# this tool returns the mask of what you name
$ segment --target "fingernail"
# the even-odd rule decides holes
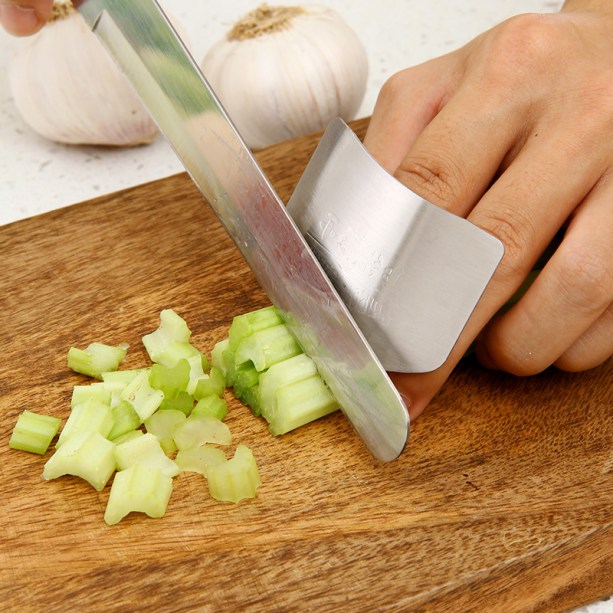
[[[2,4],[0,7],[0,22],[5,30],[9,33],[16,36],[22,36],[34,33],[43,25],[43,22],[34,8],[22,7]]]
[[[406,407],[409,408],[411,405],[411,398],[407,395],[401,392],[399,392],[402,399]]]

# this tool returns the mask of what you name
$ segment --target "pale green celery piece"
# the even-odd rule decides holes
[[[118,437],[137,429],[141,423],[141,419],[134,409],[131,403],[125,400],[121,400],[111,408],[113,419],[113,426],[107,437],[109,440],[116,441]]]
[[[61,419],[53,416],[40,414],[28,410],[24,410],[19,416],[10,438],[9,443],[9,447],[13,449],[25,451],[36,454],[41,455],[45,454],[52,440],[59,430],[61,423]]]
[[[68,438],[65,442],[51,457],[45,464],[43,472],[43,479],[50,480],[66,475],[71,475],[79,477],[87,481],[98,491],[102,490],[116,469],[114,450],[116,445],[97,432],[77,432]]]
[[[188,342],[182,342],[176,341],[169,344],[164,351],[159,353],[157,357],[156,363],[170,367],[174,366],[180,359],[188,359],[198,355],[204,357],[198,349]],[[203,361],[205,369],[208,362],[205,357]]]
[[[129,369],[105,372],[101,373],[102,380],[112,392],[115,390],[115,385],[120,390],[124,388],[138,375],[146,368],[138,368],[136,369]]]
[[[165,309],[160,312],[160,325],[155,331],[142,337],[142,341],[149,356],[153,362],[159,363],[158,359],[172,342],[179,342],[188,343],[191,335],[191,333],[184,319],[171,309]]]
[[[56,443],[56,447],[59,448],[70,438],[76,433],[87,432],[96,432],[107,438],[112,429],[114,421],[112,411],[109,405],[103,403],[91,397],[90,399],[73,407]]]
[[[277,391],[277,402],[276,409],[270,413],[267,419],[270,431],[275,435],[281,435],[331,413],[339,408],[336,400],[319,375],[315,375],[284,387]]]
[[[131,512],[142,512],[152,518],[160,518],[165,514],[173,487],[172,478],[157,467],[148,465],[137,464],[116,473],[111,489],[104,516],[105,522],[109,525],[114,525]]]
[[[271,415],[276,411],[277,397],[277,391],[286,386],[318,374],[316,366],[312,359],[307,355],[303,353],[273,365],[266,371],[260,374],[259,391],[259,396],[262,416],[268,420]]]
[[[174,398],[182,391],[186,391],[190,378],[190,364],[188,360],[184,358],[177,361],[174,366],[165,366],[161,364],[153,364],[150,371],[149,378],[149,383],[152,388],[160,390],[164,393],[164,398]]]
[[[198,401],[207,396],[221,396],[226,388],[226,383],[225,378],[221,370],[214,366],[211,366],[209,373],[201,377],[197,380],[194,392],[194,396]]]
[[[202,415],[207,415],[215,418],[219,420],[223,420],[226,417],[228,409],[226,400],[224,398],[210,395],[211,396],[206,396],[199,401],[193,409],[191,415],[197,416]]]
[[[142,370],[124,389],[120,395],[120,400],[125,400],[131,403],[134,409],[139,416],[142,422],[155,412],[159,407],[164,398],[163,391],[153,389],[149,384],[149,368]]]
[[[250,360],[258,371],[262,372],[274,364],[302,353],[300,346],[284,323],[257,331],[250,336],[240,341],[234,356],[235,365],[238,366]]]
[[[255,385],[248,388],[244,388],[239,390],[235,389],[236,396],[246,405],[250,407],[254,416],[261,416],[261,406],[259,390],[259,385]]]
[[[84,402],[89,399],[93,398],[105,404],[110,405],[111,401],[111,392],[105,384],[104,382],[96,382],[86,385],[82,385],[74,386],[73,389],[70,406],[73,407]]]
[[[179,410],[187,416],[191,413],[195,402],[194,397],[186,392],[181,392],[174,398],[164,398],[164,399],[159,408],[160,411],[165,410]]]
[[[222,421],[207,415],[195,415],[191,414],[183,424],[176,429],[174,435],[175,444],[179,450],[209,443],[227,445],[231,443],[231,434],[227,425]]]
[[[174,477],[180,472],[180,468],[165,454],[157,437],[150,433],[146,433],[141,436],[136,437],[115,446],[115,458],[118,470],[124,470],[136,464],[144,464],[157,467],[170,477]]]
[[[231,350],[235,350],[240,342],[246,338],[261,330],[273,327],[284,323],[279,311],[273,306],[269,306],[257,310],[239,315],[234,317],[228,333],[229,346]]]
[[[206,477],[209,466],[214,466],[227,461],[225,453],[220,449],[209,444],[205,444],[200,446],[186,448],[178,451],[175,460],[176,464],[184,471],[189,472],[196,472],[201,474]]]
[[[189,363],[190,367],[189,381],[185,391],[192,395],[194,395],[199,380],[203,378],[209,378],[205,371],[210,367],[204,355],[200,353],[187,359]]]
[[[116,346],[112,346],[96,342],[91,344],[83,350],[73,347],[69,349],[67,360],[67,364],[70,369],[76,372],[100,379],[103,372],[116,370],[125,358],[128,345],[124,344]]]
[[[147,432],[153,434],[158,439],[163,450],[167,454],[174,453],[177,449],[173,436],[176,428],[185,422],[186,418],[186,414],[178,410],[165,410],[161,411],[157,411],[144,422]]]
[[[210,494],[215,500],[237,503],[243,499],[256,497],[258,488],[261,482],[259,473],[255,459],[251,450],[244,445],[238,445],[233,458],[226,462],[207,467],[207,477]]]
[[[142,436],[145,434],[142,430],[138,429],[129,431],[122,435],[116,438],[112,441],[116,446]]]
[[[225,379],[226,376],[226,366],[225,361],[223,357],[223,352],[228,349],[229,343],[229,339],[225,338],[215,344],[211,352],[211,365],[219,369],[222,373]]]

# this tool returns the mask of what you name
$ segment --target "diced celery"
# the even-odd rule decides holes
[[[134,378],[142,372],[146,368],[138,368],[136,369],[131,369],[102,372],[101,375],[102,380],[109,390],[114,391],[117,389],[121,390],[127,386]]]
[[[176,428],[186,421],[186,414],[178,410],[165,410],[163,411],[157,411],[148,418],[144,423],[147,431],[157,437],[164,452],[168,454],[175,452],[177,449],[173,436]]]
[[[122,435],[112,440],[112,441],[116,446],[142,436],[145,434],[142,430],[138,429],[129,431]]]
[[[278,310],[273,306],[269,306],[234,317],[228,332],[229,345],[231,349],[236,349],[238,345],[242,340],[251,336],[258,331],[282,324],[283,320]]]
[[[211,396],[206,396],[200,400],[192,410],[191,415],[197,416],[200,415],[207,415],[215,418],[219,420],[223,420],[226,417],[228,409],[226,400],[220,397],[209,395]]]
[[[243,499],[256,497],[258,488],[261,482],[259,473],[255,459],[251,450],[243,445],[238,445],[233,458],[223,463],[212,465],[207,468],[207,476],[210,495],[217,500],[237,503]]]
[[[211,364],[220,370],[224,376],[224,379],[226,376],[226,367],[225,362],[223,358],[223,352],[228,348],[230,339],[226,338],[216,343],[211,352]]]
[[[209,369],[210,365],[203,354],[199,353],[187,359],[190,367],[189,377],[189,381],[187,385],[186,390],[189,394],[194,395],[199,380],[203,378],[209,378],[205,371]]]
[[[134,409],[131,403],[125,400],[121,400],[111,409],[113,418],[113,426],[107,437],[108,439],[116,442],[117,438],[139,427],[141,420],[139,416]]]
[[[186,391],[190,378],[190,364],[187,359],[181,359],[173,366],[166,366],[159,364],[153,364],[150,371],[149,378],[149,383],[152,388],[160,390],[164,393],[164,398],[175,398],[181,391]]]
[[[72,437],[75,433],[88,432],[97,432],[107,438],[113,427],[113,415],[110,406],[92,398],[84,402],[73,407],[56,443],[56,447],[61,447],[68,438]]]
[[[164,351],[159,354],[156,363],[166,366],[174,366],[180,359],[188,359],[201,354],[199,350],[188,342],[181,342],[177,341],[169,344]],[[205,370],[208,363],[206,358],[202,361],[205,365]]]
[[[160,314],[160,325],[155,331],[142,337],[142,341],[149,356],[153,362],[159,363],[159,357],[168,347],[172,342],[179,342],[188,343],[191,335],[191,333],[184,319],[171,309],[163,309]]]
[[[209,443],[227,445],[231,443],[231,434],[229,428],[224,422],[207,415],[200,416],[191,414],[183,424],[175,430],[174,439],[179,450]]]
[[[276,409],[277,399],[277,391],[285,386],[318,374],[316,366],[312,359],[304,353],[273,365],[266,371],[260,374],[260,378],[259,399],[260,397],[262,415],[267,421]]]
[[[115,445],[110,441],[97,432],[77,432],[70,436],[61,447],[60,446],[45,464],[42,477],[46,480],[50,480],[66,475],[71,475],[79,477],[87,481],[98,491],[102,490],[115,470],[116,466],[114,453]]]
[[[180,472],[180,468],[165,454],[157,437],[150,433],[146,433],[141,436],[136,437],[115,446],[115,461],[119,470],[124,470],[136,464],[145,464],[150,466],[154,466],[160,469],[167,475],[171,477],[175,476]]]
[[[153,518],[160,518],[165,514],[173,487],[172,478],[155,466],[137,464],[116,473],[111,489],[104,516],[105,522],[109,525],[114,525],[131,512],[142,512]]]
[[[242,364],[236,368],[234,376],[234,387],[236,391],[240,393],[240,390],[245,390],[259,384],[259,379],[260,375],[251,361],[249,361]]]
[[[157,410],[164,398],[163,391],[153,389],[149,384],[149,369],[142,369],[125,388],[120,395],[120,399],[130,402],[142,421],[146,419]]]
[[[164,398],[158,410],[179,410],[187,416],[191,413],[195,402],[194,397],[186,392],[181,392],[174,398]]]
[[[70,348],[67,358],[67,364],[69,368],[76,372],[100,379],[102,372],[117,370],[120,363],[124,360],[126,353],[127,345],[112,346],[97,342],[89,344],[84,350],[74,347]]]
[[[262,412],[259,390],[259,385],[255,385],[248,388],[235,389],[236,396],[246,405],[250,407],[254,416],[260,416]]]
[[[24,410],[19,416],[10,438],[9,443],[9,447],[13,449],[25,451],[36,454],[41,455],[45,454],[52,440],[59,430],[61,423],[61,419],[53,416],[40,414],[28,410]]]
[[[258,371],[261,372],[278,362],[288,359],[303,352],[295,338],[283,323],[275,326],[257,331],[239,343],[234,356],[234,361],[237,366],[250,360]]]
[[[222,396],[226,386],[225,378],[221,370],[214,366],[212,366],[208,374],[200,377],[197,381],[194,392],[194,396],[198,401],[207,396]]]
[[[103,382],[96,382],[91,384],[74,386],[71,399],[71,407],[82,403],[91,398],[93,398],[105,404],[110,405],[111,401],[111,392]]]
[[[279,389],[276,394],[277,398],[276,410],[270,412],[268,419],[270,431],[275,435],[284,434],[292,430],[331,413],[339,408],[336,400],[319,375],[315,375]]]
[[[225,454],[222,450],[209,444],[199,446],[186,448],[178,451],[175,461],[183,471],[200,473],[206,477],[209,466],[210,467],[227,461]]]

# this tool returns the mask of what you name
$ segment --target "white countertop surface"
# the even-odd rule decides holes
[[[150,145],[125,149],[67,146],[48,141],[34,133],[22,120],[13,103],[7,77],[7,69],[14,50],[25,41],[13,38],[0,30],[0,226],[108,193],[180,172],[182,167],[162,136]],[[318,2],[336,10],[354,29],[365,44],[369,59],[369,77],[366,95],[358,116],[370,116],[380,88],[387,78],[399,70],[456,49],[480,33],[512,15],[524,12],[550,12],[558,10],[562,0],[490,0],[465,0],[458,2],[446,0],[322,0]],[[175,16],[189,39],[194,57],[200,61],[210,46],[222,36],[238,18],[260,4],[255,0],[243,0],[198,2],[193,0],[161,0],[162,5]],[[584,613],[613,613],[613,601],[607,599],[578,610]]]

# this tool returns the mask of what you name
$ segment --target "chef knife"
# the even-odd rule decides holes
[[[401,397],[316,258],[178,35],[155,0],[85,0],[77,9],[132,83],[151,115],[237,246],[272,303],[277,307],[304,350],[314,361],[353,427],[373,455],[383,461],[393,460],[403,451],[409,435],[409,416]]]

